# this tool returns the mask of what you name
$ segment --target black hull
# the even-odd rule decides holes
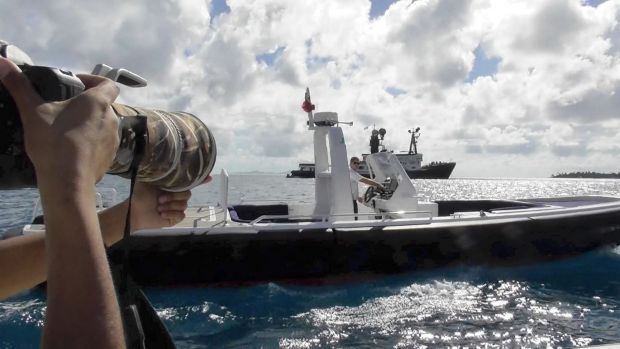
[[[413,179],[448,179],[453,171],[455,167],[456,163],[452,162],[447,163],[440,163],[425,165],[418,169],[411,171],[406,171],[409,177]]]
[[[620,209],[613,211],[599,211],[588,214],[559,215],[542,218],[528,218],[471,223],[418,225],[389,228],[275,231],[263,231],[253,234],[192,235],[174,236],[131,236],[130,272],[138,284],[160,286],[185,285],[234,285],[276,281],[293,281],[298,282],[322,280],[326,282],[353,277],[414,271],[457,265],[493,265],[500,266],[524,264],[565,258],[607,246],[614,246],[620,244]],[[112,263],[119,263],[122,259],[122,250],[115,245],[108,254]],[[445,206],[439,210],[445,213],[451,210]],[[458,208],[459,202],[446,203]]]
[[[410,179],[449,179],[455,167],[456,163],[454,162],[449,162],[445,163],[443,162],[441,163],[435,163],[423,166],[418,169],[409,171],[409,170],[406,171]],[[369,175],[365,173],[361,174],[366,177],[369,177]]]
[[[315,176],[315,172],[313,171],[306,171],[294,170],[289,174],[287,174],[286,178],[314,178]]]
[[[449,179],[455,167],[456,163],[452,162],[446,163],[436,163],[423,166],[421,168],[411,171],[406,171],[410,179]],[[289,174],[287,174],[287,178],[315,178],[315,174],[314,171],[304,171],[294,170]],[[366,177],[370,176],[367,174],[361,174]]]

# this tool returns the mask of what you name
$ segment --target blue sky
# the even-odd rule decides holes
[[[500,59],[495,57],[488,57],[482,48],[479,45],[474,51],[475,58],[473,67],[466,81],[470,82],[474,81],[477,77],[484,76],[491,76],[497,72],[497,68],[500,61]]]
[[[212,0],[209,10],[209,11],[211,18],[211,23],[213,23],[213,20],[219,16],[223,14],[230,13],[230,8],[227,4],[226,0]]]
[[[606,2],[608,0],[586,0],[586,4],[587,4],[591,6],[595,7],[602,3]]]
[[[370,17],[373,19],[383,15],[390,6],[392,4],[398,0],[371,0],[371,2]]]
[[[274,63],[281,55],[284,51],[285,47],[281,46],[272,51],[273,52],[267,52],[256,56],[256,60],[260,63],[264,63],[269,66],[272,66]]]

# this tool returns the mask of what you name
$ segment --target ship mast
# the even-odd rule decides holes
[[[419,136],[420,127],[417,127],[415,130],[411,129],[407,131],[410,133],[411,133],[411,138],[410,145],[408,153],[409,155],[413,154],[417,154],[417,139]],[[413,152],[412,150],[413,147]]]

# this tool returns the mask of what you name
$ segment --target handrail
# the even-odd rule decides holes
[[[424,214],[428,215],[429,223],[432,221],[432,211],[391,211],[389,212],[367,213],[344,213],[340,214],[318,215],[262,215],[255,219],[249,222],[250,225],[255,225],[264,220],[269,219],[308,219],[317,218],[322,220],[320,222],[324,223],[328,222],[330,217],[352,216],[356,217],[372,215],[376,216],[381,215],[381,222],[388,222],[397,219],[410,219],[423,218],[425,217],[405,218],[386,218],[390,214]],[[368,219],[363,221],[369,221]]]
[[[104,198],[110,199],[109,200],[109,205],[112,206],[116,204],[117,202],[117,197],[118,193],[116,189],[115,188],[105,187],[97,187],[96,190],[97,194],[101,196],[101,200],[103,204]]]
[[[95,195],[95,207],[97,211],[102,210],[106,208],[104,200],[104,195],[102,194],[107,192],[110,197],[110,206],[116,205],[117,201],[117,197],[118,193],[116,189],[114,188],[101,187],[97,187]],[[34,204],[33,206],[31,222],[33,222],[38,215],[40,209],[41,203],[40,195],[38,198],[34,200]]]
[[[100,192],[96,192],[96,208],[99,210],[103,209],[104,207],[103,197],[101,193]]]

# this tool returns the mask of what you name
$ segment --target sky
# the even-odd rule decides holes
[[[66,68],[75,72],[90,72],[96,63],[126,68],[150,81],[148,87],[137,89],[122,87],[119,103],[196,114],[207,124],[216,138],[218,153],[215,172],[224,167],[230,172],[285,172],[296,168],[299,162],[313,161],[312,134],[306,128],[306,115],[300,108],[307,86],[318,111],[337,111],[340,121],[353,121],[353,126],[343,125],[349,157],[367,152],[371,127],[387,129],[384,144],[395,151],[408,150],[410,129],[421,127],[418,149],[426,161],[456,161],[453,177],[548,177],[554,173],[576,171],[620,172],[620,0],[414,0],[299,0],[134,0],[84,1],[0,0],[0,37],[27,51],[36,64]]]

